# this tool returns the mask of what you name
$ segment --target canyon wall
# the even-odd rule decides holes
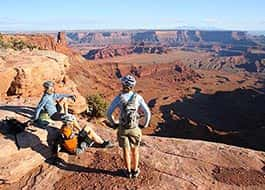
[[[147,44],[160,45],[174,46],[178,46],[184,43],[211,43],[230,44],[235,43],[240,44],[251,45],[256,44],[250,40],[246,32],[236,31],[211,31],[189,30],[147,30],[145,31],[123,31],[101,32],[68,32],[67,35],[70,44],[85,44],[93,46],[119,45],[130,44],[137,44],[143,42]]]

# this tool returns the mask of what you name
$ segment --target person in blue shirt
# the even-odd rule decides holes
[[[124,123],[124,120],[125,104],[128,111],[129,102],[133,108],[130,110],[136,110],[136,113],[132,113],[137,115],[139,109],[143,111],[145,116],[144,125],[141,127],[145,128],[148,127],[151,117],[151,113],[147,105],[142,97],[138,94],[133,91],[136,84],[136,80],[132,75],[128,75],[121,78],[122,87],[122,91],[120,95],[115,97],[108,109],[107,113],[107,117],[110,122],[113,126],[118,126],[118,134],[117,132],[118,137],[119,145],[123,150],[123,156],[125,163],[126,170],[125,173],[126,177],[131,178],[136,178],[140,174],[139,163],[139,148],[141,140],[142,134],[138,121],[135,120],[140,117],[135,116],[136,119],[130,122]],[[120,109],[119,122],[115,121],[113,114],[116,108]],[[129,124],[131,126],[125,126]]]
[[[54,87],[54,83],[51,81],[47,81],[43,83],[44,91],[44,93],[37,107],[36,108],[34,117],[34,121],[38,121],[40,119],[40,115],[43,113],[47,113],[50,118],[55,121],[61,121],[63,116],[66,114],[68,114],[68,99],[72,99],[74,102],[76,98],[74,95],[64,94],[59,94],[55,93]]]

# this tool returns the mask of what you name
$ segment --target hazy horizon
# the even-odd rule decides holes
[[[199,1],[193,0],[180,1],[174,0],[153,1],[149,0],[142,1],[138,0],[131,1],[127,0],[111,0],[87,1],[83,0],[69,1],[65,1],[59,0],[55,1],[49,0],[44,1],[24,0],[10,0],[1,3],[2,9],[0,13],[0,31],[19,32],[33,31],[90,30],[169,30],[182,29],[221,30],[258,31],[265,31],[265,13],[263,10],[265,6],[265,1],[259,0],[245,1],[235,0],[233,1],[225,0],[217,2],[206,0]]]

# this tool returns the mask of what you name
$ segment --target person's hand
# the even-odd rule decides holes
[[[76,101],[76,96],[75,95],[71,95],[70,97],[75,103]]]

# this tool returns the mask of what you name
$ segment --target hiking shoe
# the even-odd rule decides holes
[[[132,179],[132,172],[130,172],[127,170],[123,170],[123,176],[127,178]]]
[[[104,148],[112,148],[114,145],[109,141],[104,141],[103,144],[100,145]]]
[[[65,161],[62,159],[56,156],[56,157],[49,158],[51,159],[49,160],[53,165],[60,166],[64,166],[65,165]]]
[[[75,155],[78,155],[84,152],[85,152],[85,150],[81,148],[77,148],[75,153],[77,154]]]
[[[137,178],[140,174],[140,169],[138,168],[135,172],[134,170],[130,173],[132,173],[132,178]]]

